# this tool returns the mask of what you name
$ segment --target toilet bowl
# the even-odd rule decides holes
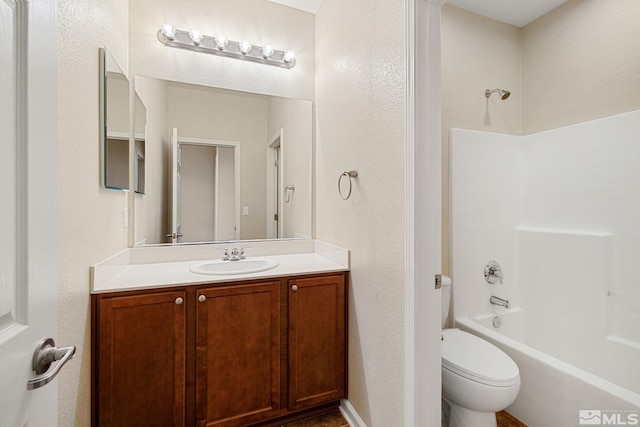
[[[457,329],[448,329],[442,331],[442,390],[443,398],[449,406],[448,423],[449,427],[496,427],[495,413],[508,407],[516,398],[520,388],[520,379],[518,367],[508,355],[490,343],[476,336]]]
[[[458,329],[442,329],[442,385],[443,407],[443,427],[496,427],[496,412],[503,410],[514,402],[520,389],[520,378],[518,366],[507,354],[492,344],[476,336]],[[445,327],[449,309],[451,286],[451,279],[443,275],[442,282],[442,327]]]

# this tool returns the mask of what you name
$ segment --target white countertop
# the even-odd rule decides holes
[[[206,284],[257,279],[347,271],[349,270],[349,254],[347,250],[315,240],[302,240],[300,241],[272,241],[230,244],[215,244],[184,246],[172,246],[137,248],[128,249],[102,262],[91,267],[92,294],[133,290],[139,290],[189,285]],[[278,266],[269,270],[252,273],[225,275],[198,274],[190,272],[190,267],[198,263],[221,257],[208,257],[218,249],[224,247],[247,247],[251,245],[251,252],[255,252],[256,258],[268,258],[278,262]]]

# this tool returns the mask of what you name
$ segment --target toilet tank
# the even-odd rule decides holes
[[[451,298],[451,287],[452,281],[450,277],[443,275],[441,277],[441,314],[442,318],[441,323],[441,327],[445,328],[448,316]]]

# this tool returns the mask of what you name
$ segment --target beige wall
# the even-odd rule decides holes
[[[129,82],[124,75],[115,73],[108,73],[107,78],[107,91],[106,95],[108,100],[107,105],[107,125],[108,133],[115,132],[121,134],[128,134],[129,130]]]
[[[253,239],[266,238],[266,157],[268,108],[266,97],[227,91],[200,89],[190,86],[169,84],[168,121],[170,129],[177,126],[179,137],[232,141],[240,142],[240,166],[241,182],[240,205],[250,207],[250,216],[240,216],[240,239]]]
[[[167,205],[168,201],[168,174],[169,129],[167,115],[168,89],[166,81],[145,77],[135,76],[135,89],[146,108],[145,173],[146,182],[144,195],[135,194],[135,216],[134,240],[136,244],[145,242],[154,243],[166,242],[166,235],[168,231]]]
[[[314,95],[315,48],[314,43],[314,15],[309,13],[263,0],[244,0],[240,3],[236,0],[196,0],[188,1],[162,0],[136,0],[130,2],[131,75],[142,75],[170,80],[272,95],[308,99],[312,99]],[[248,40],[256,45],[270,43],[277,49],[295,51],[298,65],[291,70],[211,55],[201,54],[179,49],[165,47],[158,40],[156,34],[163,22],[171,22],[176,28],[188,30],[193,27],[208,35],[223,34],[231,40]]]
[[[281,127],[285,128],[285,182],[297,185],[297,197],[289,204],[285,204],[287,229],[287,237],[293,237],[297,234],[311,236],[312,199],[311,194],[312,102],[288,98],[272,97],[184,84],[168,83],[162,80],[136,76],[136,89],[147,106],[148,125],[147,150],[155,150],[147,154],[147,193],[144,197],[136,196],[136,219],[135,242],[161,243],[167,230],[166,215],[159,215],[168,208],[154,203],[155,209],[148,209],[149,201],[146,196],[161,192],[163,201],[167,201],[168,133],[170,128],[176,125],[180,137],[216,140],[237,141],[241,143],[241,206],[249,206],[250,216],[241,216],[241,237],[245,239],[266,238],[266,159],[268,139]]]
[[[234,208],[233,210],[234,196],[233,185],[223,185],[218,188],[218,193],[217,197],[220,208],[218,208],[217,214],[218,231],[217,240],[233,240],[234,236]],[[234,183],[234,149],[226,147],[217,147],[218,165],[218,178],[219,182]]]
[[[127,247],[127,230],[123,228],[123,209],[127,204],[126,192],[101,189],[99,175],[98,75],[98,48],[106,46],[124,71],[128,69],[128,6],[126,0],[61,0],[57,2],[58,24],[57,106],[58,218],[58,254],[59,276],[58,342],[62,345],[77,345],[77,353],[73,360],[67,364],[59,376],[59,426],[90,426],[90,373],[89,266]]]
[[[105,185],[111,188],[125,189],[129,189],[129,140],[125,139],[107,138],[105,148],[105,162],[106,166],[105,175]]]
[[[284,181],[281,188],[291,185],[295,185],[295,190],[290,196],[290,201],[283,204],[284,232],[283,237],[288,238],[303,236],[312,237],[312,145],[312,102],[283,98],[270,98],[268,102],[268,134],[270,138],[279,133],[283,128],[282,154],[283,152]]]
[[[454,7],[446,5],[442,9],[442,153],[443,158],[442,171],[443,197],[442,210],[442,267],[444,275],[449,273],[449,129],[456,128],[490,131],[521,135],[521,105],[522,101],[519,28],[506,24]],[[510,90],[512,95],[506,100],[502,100],[494,93],[488,101],[484,94],[485,90],[495,88]]]
[[[317,106],[316,129],[316,238],[351,249],[351,282],[349,286],[349,400],[363,420],[370,427],[402,426],[404,421],[404,306],[405,130],[406,79],[405,56],[405,2],[401,0],[325,0],[316,16],[316,92]],[[336,182],[341,172],[352,169],[359,171],[351,199],[343,202],[337,193]]]
[[[523,93],[523,133],[528,134],[634,110],[640,108],[640,2],[633,0],[606,1],[598,0],[570,0],[561,7],[528,25],[522,29]]]

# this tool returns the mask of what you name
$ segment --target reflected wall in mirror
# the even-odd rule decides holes
[[[312,235],[312,105],[311,101],[261,95],[135,76],[135,88],[146,108],[145,165],[146,169],[145,198],[136,198],[135,213],[135,244],[147,244],[308,237]]]
[[[135,144],[134,147],[134,162],[133,166],[134,180],[134,192],[140,194],[145,194],[145,162],[146,118],[146,107],[136,92],[134,103]]]
[[[107,50],[100,48],[99,52],[100,76],[100,143],[101,163],[100,168],[102,185],[108,189],[129,190],[129,83],[125,75],[115,60]]]

